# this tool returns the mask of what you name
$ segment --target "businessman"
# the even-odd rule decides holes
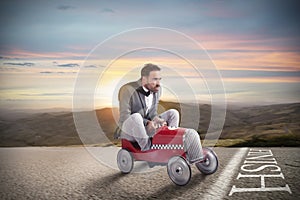
[[[151,138],[155,133],[157,128],[164,125],[174,127],[178,127],[179,123],[179,114],[177,110],[173,109],[168,110],[158,115],[157,108],[161,94],[161,87],[160,83],[161,79],[161,69],[156,65],[149,63],[144,65],[141,71],[141,77],[138,81],[125,84],[120,89],[118,99],[119,97],[119,110],[120,112],[119,127],[121,127],[120,133],[120,137],[128,140],[137,142],[143,151],[149,150],[151,147]],[[187,148],[191,147],[198,149],[201,149],[200,137],[196,131],[192,129],[186,129],[186,134],[190,141]],[[202,151],[196,153],[201,157],[202,155]]]

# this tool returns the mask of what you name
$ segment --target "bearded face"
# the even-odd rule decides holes
[[[149,76],[143,76],[142,78],[142,82],[143,86],[147,88],[149,90],[155,93],[156,92],[158,92],[160,88],[161,74],[161,72],[159,71],[151,71],[149,74]]]

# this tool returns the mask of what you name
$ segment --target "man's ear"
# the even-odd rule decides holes
[[[143,84],[147,83],[147,77],[146,76],[142,76],[142,82]]]

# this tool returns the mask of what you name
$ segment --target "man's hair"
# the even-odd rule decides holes
[[[158,66],[151,63],[147,63],[149,64],[145,64],[141,71],[141,77],[144,76],[149,76],[150,72],[153,71],[159,71],[162,69],[158,67]]]

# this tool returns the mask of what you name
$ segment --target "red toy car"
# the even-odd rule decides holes
[[[195,160],[191,158],[192,156],[188,155],[185,146],[184,136],[185,132],[185,128],[172,128],[164,126],[159,129],[152,139],[152,145],[151,149],[146,151],[142,151],[137,143],[122,139],[122,149],[118,151],[117,160],[118,166],[121,172],[126,174],[131,172],[132,168],[133,170],[134,161],[147,161],[150,167],[157,165],[167,165],[167,169],[169,177],[175,184],[180,185],[186,185],[190,181],[191,175],[191,170],[190,165],[194,163],[199,170],[204,174],[213,174],[217,170],[218,166],[218,159],[216,155],[213,150],[206,148],[202,148],[204,158],[201,160]]]

